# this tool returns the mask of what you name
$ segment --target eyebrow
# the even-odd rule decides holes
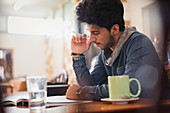
[[[99,31],[89,31],[92,33],[98,32],[99,34]]]
[[[87,31],[94,33],[97,32],[101,32],[98,30],[94,30],[90,31],[87,27]]]
[[[94,32],[92,33],[97,32],[99,32],[99,30],[95,30],[91,31],[88,29],[86,29],[90,32]]]

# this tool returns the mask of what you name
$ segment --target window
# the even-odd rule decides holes
[[[63,25],[59,25],[63,23],[60,23],[60,24],[55,21],[51,19],[47,19],[47,20],[41,18],[37,18],[23,17],[18,17],[10,16],[8,19],[8,33],[16,34],[33,35],[52,35],[56,34],[60,31],[62,30],[61,27]]]

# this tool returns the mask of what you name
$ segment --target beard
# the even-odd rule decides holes
[[[109,41],[108,42],[103,49],[107,49],[113,47],[115,44],[115,39],[112,35],[111,37],[111,34],[109,34]]]

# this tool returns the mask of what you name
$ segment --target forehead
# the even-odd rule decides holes
[[[105,32],[109,32],[105,27],[101,27],[94,25],[87,25],[87,30],[91,32],[101,32],[99,33]]]
[[[87,28],[87,30],[91,31],[92,30],[100,30],[102,28],[95,25],[89,25],[88,23]]]

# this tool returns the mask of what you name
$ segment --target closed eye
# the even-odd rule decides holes
[[[101,33],[98,31],[93,31],[91,32],[93,35],[97,35]]]

